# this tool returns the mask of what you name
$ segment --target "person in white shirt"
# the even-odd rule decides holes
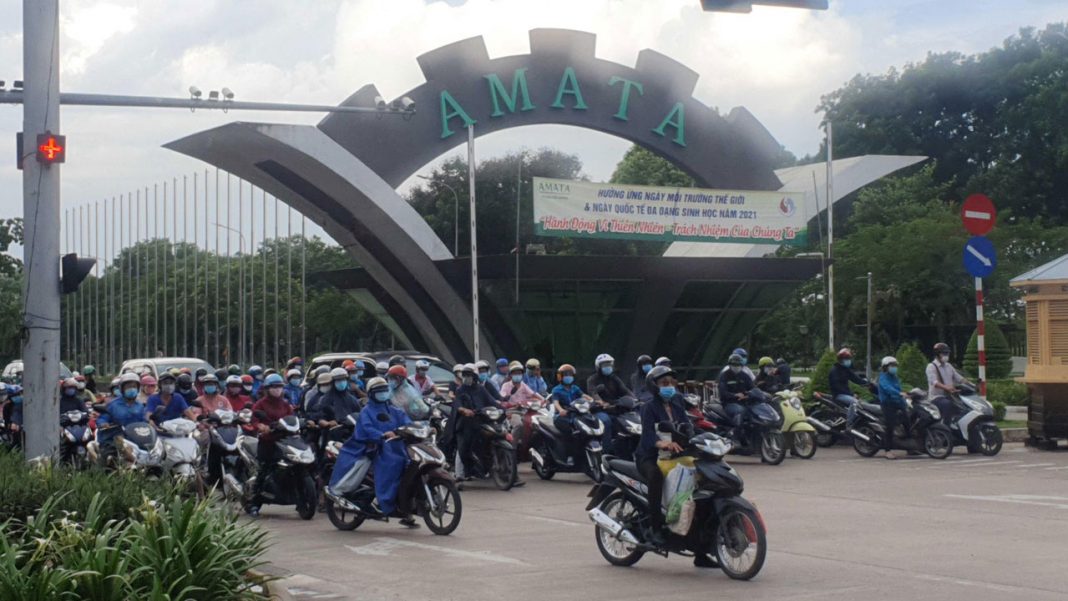
[[[933,347],[935,358],[926,366],[926,376],[928,383],[928,397],[938,408],[941,414],[942,420],[948,424],[952,417],[952,403],[951,396],[958,392],[959,386],[969,383],[954,367],[949,361],[950,357],[950,348],[946,343],[940,342]]]

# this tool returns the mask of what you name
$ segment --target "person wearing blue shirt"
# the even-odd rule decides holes
[[[258,365],[254,365],[249,368],[248,374],[252,377],[252,388],[250,392],[250,397],[254,399],[258,398],[258,393],[264,382],[264,369]]]
[[[604,426],[604,433],[602,437],[602,445],[606,452],[610,452],[610,446],[612,441],[611,418],[603,411],[592,410],[600,404],[584,392],[575,382],[575,368],[568,364],[562,364],[557,371],[560,384],[553,388],[551,395],[552,402],[557,412],[554,423],[559,431],[569,434],[573,431],[573,416],[569,415],[571,404],[578,399],[587,399],[592,405],[591,412]]]
[[[541,375],[541,368],[540,361],[535,358],[529,358],[525,365],[525,372],[523,378],[523,382],[532,390],[536,393],[544,396],[548,393],[549,389],[544,379]]]
[[[195,415],[182,395],[176,393],[174,375],[164,374],[159,381],[160,387],[159,392],[149,397],[146,404],[146,410],[152,420],[158,424],[178,418],[184,417],[191,420],[195,420]]]
[[[898,373],[898,364],[896,359],[890,355],[882,359],[880,376],[878,380],[878,397],[882,408],[885,427],[884,443],[885,455],[887,459],[896,459],[896,455],[893,453],[894,431],[899,423],[904,424],[907,431],[908,423],[907,406]]]
[[[105,411],[99,415],[96,422],[97,430],[97,440],[101,447],[100,460],[106,464],[108,456],[115,452],[116,440],[122,433],[122,428],[130,424],[147,421],[145,406],[137,400],[140,390],[140,381],[136,374],[128,373],[122,375],[119,379],[119,396],[108,402]]]
[[[292,369],[287,372],[287,383],[284,389],[284,395],[288,402],[295,407],[300,405],[301,397],[304,390],[302,386],[302,375],[298,369]]]
[[[732,425],[736,428],[740,427],[745,413],[745,407],[742,403],[747,399],[751,390],[755,387],[755,383],[744,368],[744,360],[738,353],[732,353],[729,358],[727,368],[723,369],[718,377],[718,388],[719,400],[727,414],[731,417]]]

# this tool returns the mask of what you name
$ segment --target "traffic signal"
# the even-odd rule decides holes
[[[36,158],[38,162],[47,165],[65,162],[66,150],[65,136],[52,134],[51,132],[37,135]]]
[[[66,294],[75,292],[81,283],[88,275],[93,268],[96,262],[96,258],[81,258],[75,253],[71,253],[63,256],[61,260],[61,277],[62,293]]]
[[[771,6],[808,9],[815,10],[828,10],[828,0],[702,0],[702,6],[705,11],[741,13],[750,13],[754,4]]]

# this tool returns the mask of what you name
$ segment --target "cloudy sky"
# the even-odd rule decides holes
[[[833,0],[827,13],[757,7],[750,15],[702,13],[699,0],[113,0],[69,0],[62,2],[62,90],[185,97],[190,84],[205,90],[231,87],[239,99],[336,104],[363,84],[374,82],[386,97],[392,98],[423,81],[415,60],[416,55],[461,38],[483,35],[492,56],[529,52],[526,30],[543,26],[596,32],[600,57],[632,65],[639,50],[653,47],[700,72],[696,97],[723,110],[740,104],[749,108],[788,149],[799,155],[814,152],[819,145],[818,116],[813,112],[820,96],[861,72],[877,73],[923,58],[930,51],[981,51],[996,45],[1022,27],[1068,20],[1066,0]],[[162,143],[233,120],[315,123],[321,116],[307,115],[70,107],[62,111],[62,129],[69,139],[70,160],[63,168],[64,207],[97,200],[204,168],[203,164],[160,148]],[[602,134],[550,125],[500,133],[479,142],[480,157],[548,145],[581,155],[591,179],[606,179],[629,144]],[[21,109],[0,104],[0,131],[7,149],[0,158],[0,218],[21,215],[21,177],[14,165],[14,133],[21,127]],[[22,72],[21,0],[0,0],[0,80],[19,79]]]

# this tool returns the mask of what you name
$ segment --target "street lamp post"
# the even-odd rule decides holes
[[[458,216],[458,195],[455,189],[451,186],[443,181],[437,183],[439,183],[451,191],[454,197],[454,256],[458,256],[459,225]],[[432,181],[432,179],[423,175],[418,175],[417,177],[426,181]]]
[[[239,315],[241,316],[242,326],[239,330],[241,333],[244,329],[244,315],[246,315],[246,294],[244,290],[245,284],[245,279],[243,274],[244,266],[243,258],[240,266],[239,277],[240,281],[238,294],[240,298],[240,304]],[[234,228],[221,223],[212,223],[215,227],[235,233],[239,236],[239,251],[241,255],[245,255],[245,238],[240,230]],[[239,357],[241,362],[245,363],[245,343],[244,334],[241,334],[241,339],[239,345]],[[227,336],[227,342],[229,345],[229,330]],[[227,260],[231,259],[228,255]],[[228,281],[227,286],[231,284]],[[249,335],[252,335],[250,330]]]

